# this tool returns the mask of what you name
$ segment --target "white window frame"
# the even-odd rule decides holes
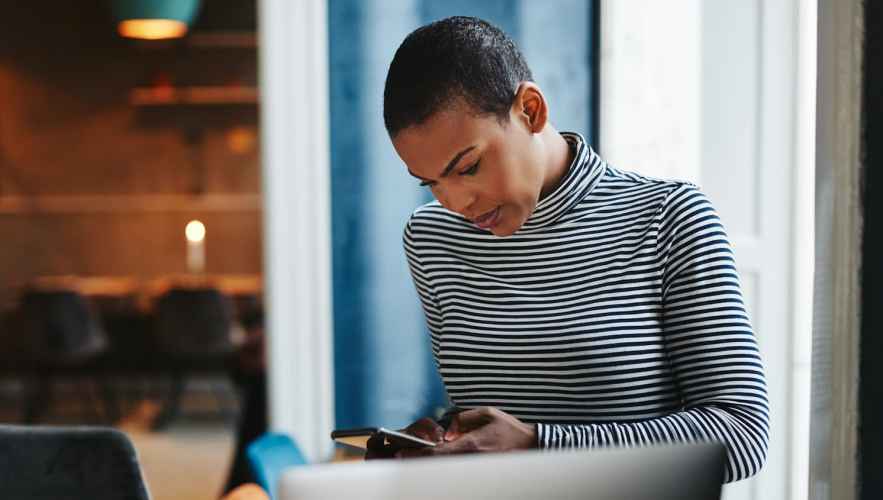
[[[309,461],[329,459],[334,449],[329,436],[334,420],[333,342],[331,287],[330,172],[327,23],[327,0],[259,0],[262,165],[264,212],[264,264],[266,309],[269,415],[271,429],[292,435]]]

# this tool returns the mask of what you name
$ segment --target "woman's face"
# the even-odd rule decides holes
[[[481,228],[488,230],[497,236],[508,236],[517,231],[533,212],[539,200],[545,177],[544,146],[538,134],[531,130],[530,120],[524,113],[510,112],[509,122],[503,125],[493,116],[476,116],[462,103],[437,113],[421,124],[402,130],[393,139],[393,145],[413,176],[430,189],[435,197],[444,207],[465,217]]]

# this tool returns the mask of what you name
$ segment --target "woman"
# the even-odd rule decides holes
[[[413,423],[407,431],[440,444],[420,451],[394,451],[373,443],[369,458],[392,453],[405,456],[527,449],[587,448],[715,440],[728,448],[727,482],[754,475],[765,462],[768,439],[768,405],[762,363],[744,305],[731,249],[718,216],[705,196],[690,183],[649,178],[608,166],[577,133],[560,133],[551,125],[549,106],[514,43],[501,30],[476,18],[456,17],[435,22],[411,33],[397,50],[388,73],[384,97],[384,120],[394,147],[412,175],[431,190],[437,200],[414,211],[404,232],[405,251],[430,329],[432,349],[450,399],[460,409],[447,428],[428,418]]]

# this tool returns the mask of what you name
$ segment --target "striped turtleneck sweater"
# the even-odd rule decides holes
[[[716,440],[727,447],[726,482],[753,476],[765,462],[769,435],[768,403],[762,362],[744,304],[731,246],[715,209],[694,184],[655,179],[617,169],[605,163],[578,134],[562,133],[576,153],[558,188],[541,200],[525,224],[510,237],[498,237],[433,201],[412,213],[404,232],[405,252],[430,330],[432,351],[452,404],[465,408],[493,406],[536,426],[539,448],[556,449],[631,446]]]

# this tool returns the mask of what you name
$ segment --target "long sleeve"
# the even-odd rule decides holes
[[[431,338],[431,345],[434,359],[438,360],[442,319],[431,284],[427,279],[425,270],[416,252],[410,220],[405,227],[403,238],[404,249],[412,278],[423,308]]]
[[[732,251],[720,220],[707,198],[692,185],[680,185],[668,195],[657,216],[658,226],[657,249],[661,270],[663,344],[682,399],[682,410],[663,417],[634,421],[571,425],[537,424],[539,447],[550,449],[632,446],[701,441],[716,441],[725,445],[728,455],[725,482],[736,481],[756,474],[765,462],[769,437],[768,401],[762,363],[755,338],[744,306]]]

